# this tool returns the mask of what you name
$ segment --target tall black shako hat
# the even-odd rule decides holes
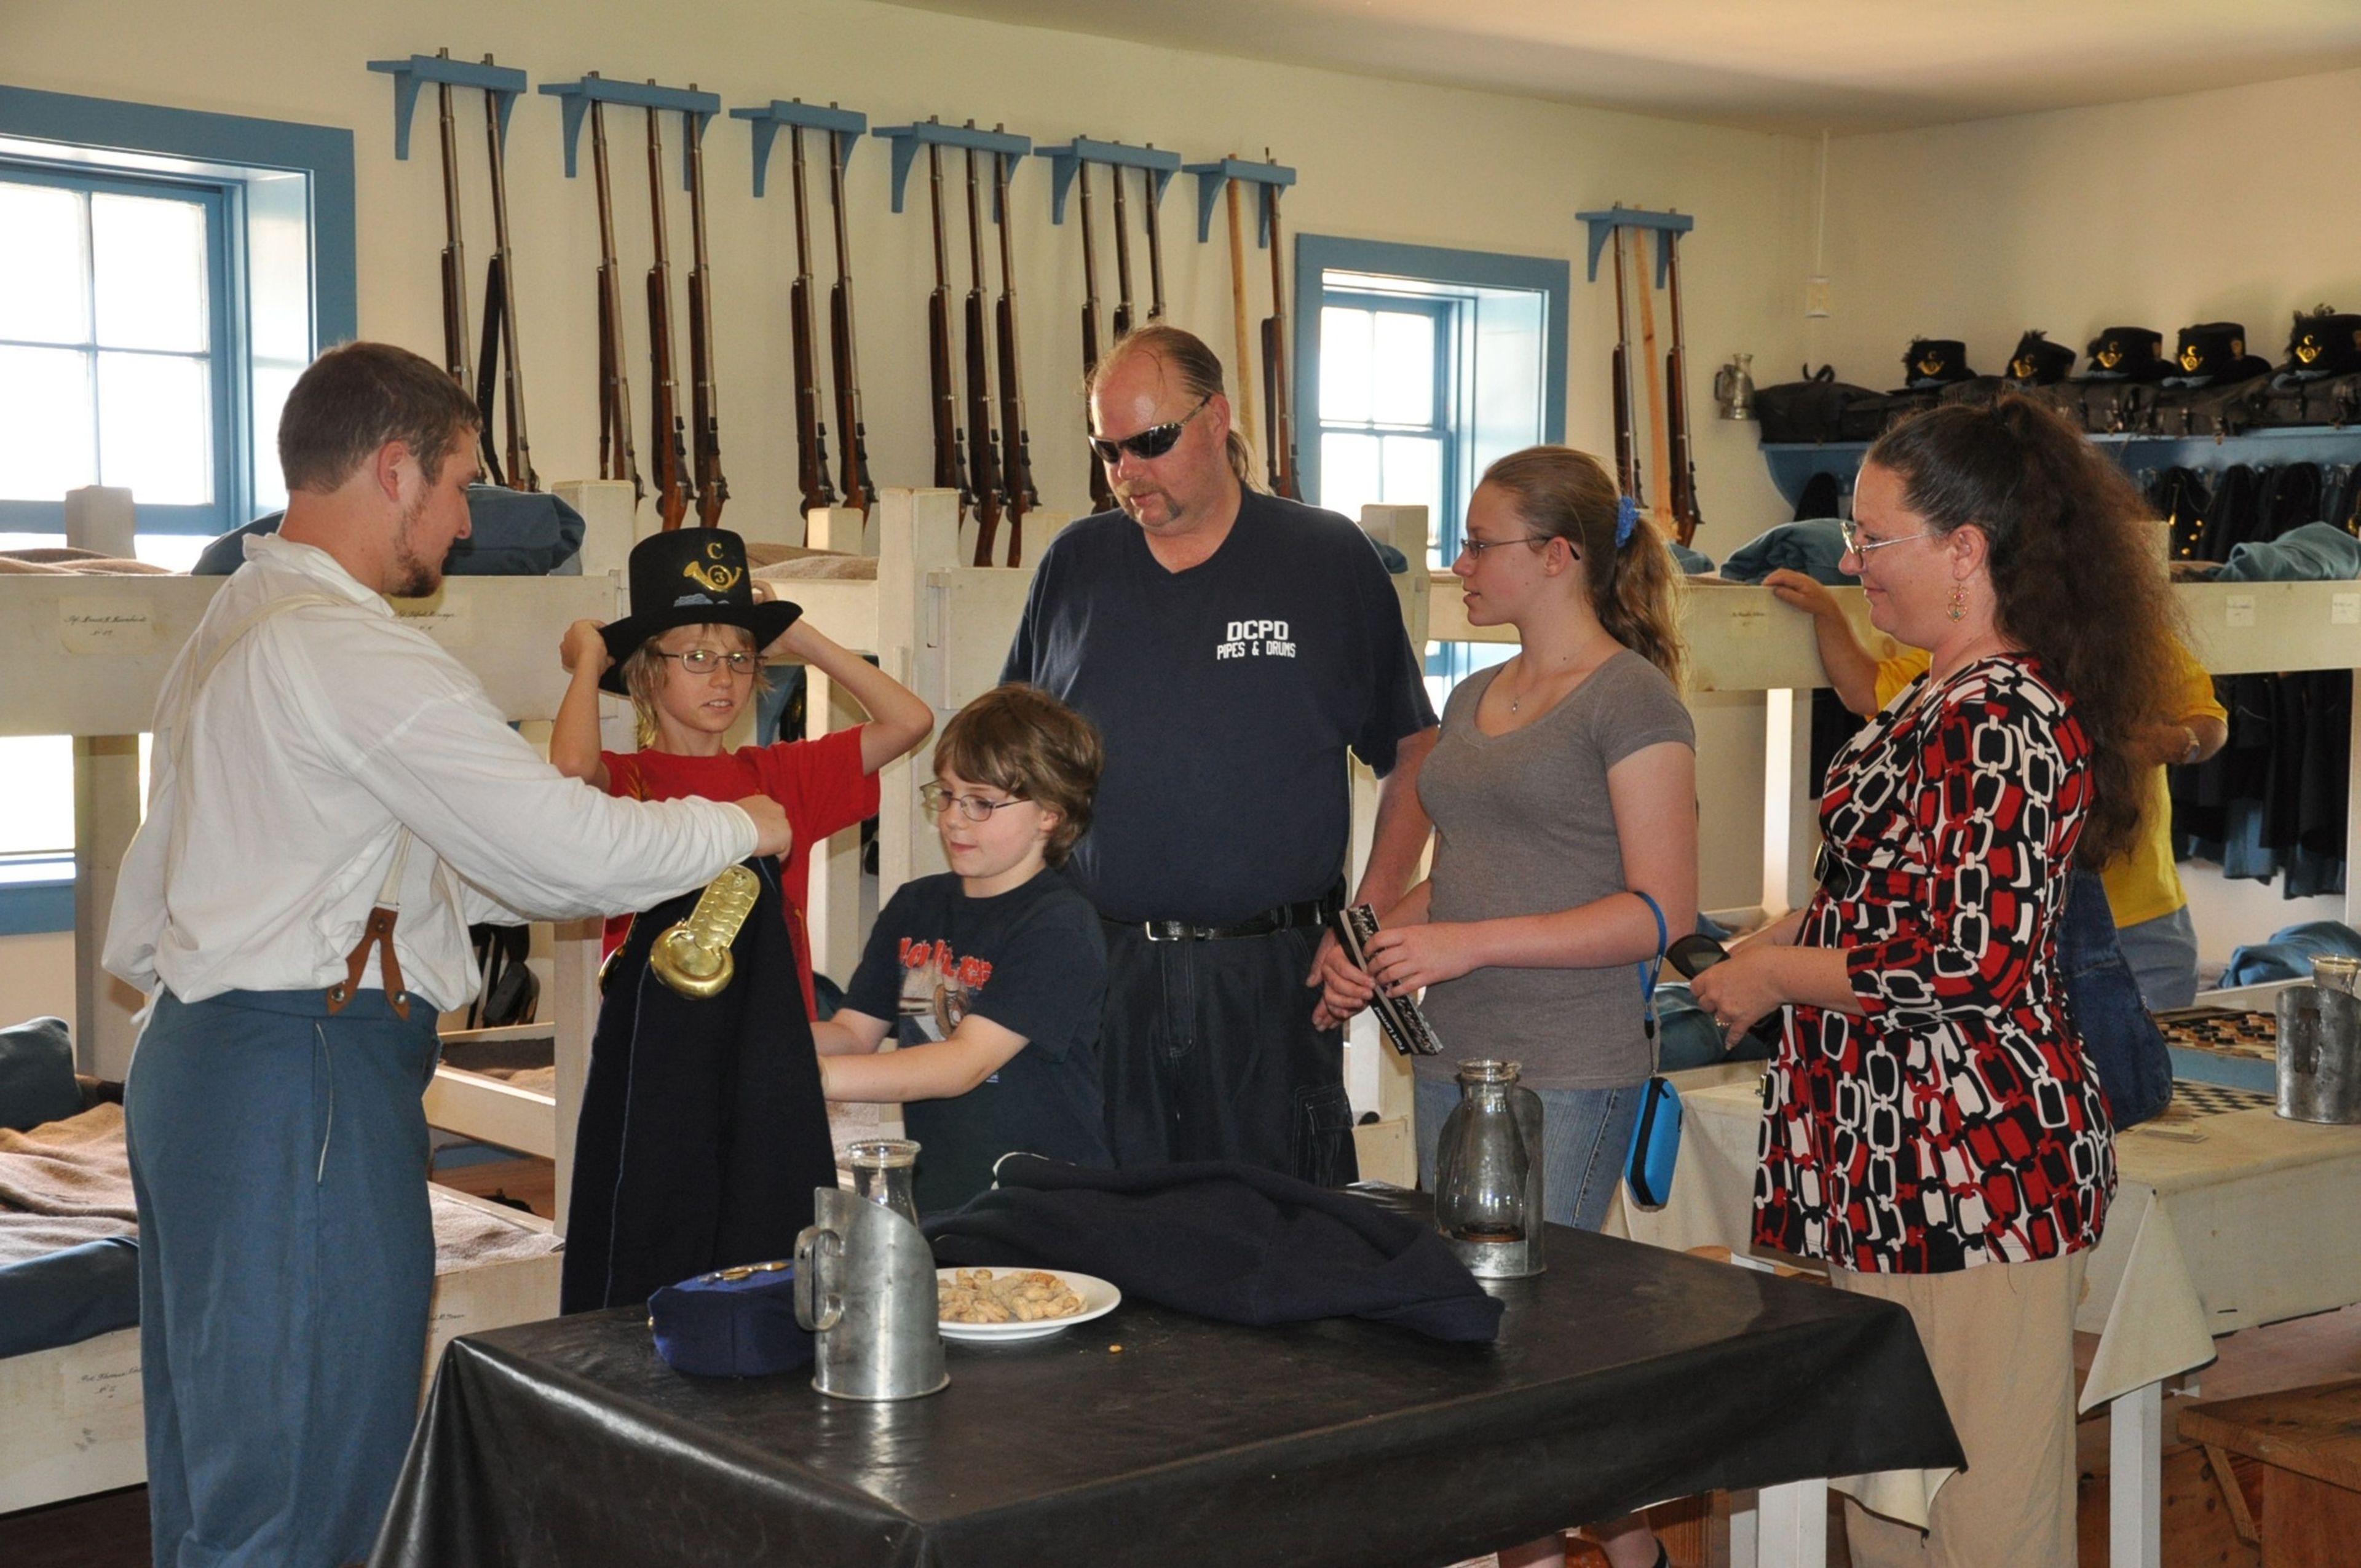
[[[2041,330],[2029,330],[2022,335],[2009,360],[2006,379],[2018,386],[2045,386],[2058,383],[2071,372],[2078,357],[2067,345],[2049,343]]]
[[[1902,391],[1931,389],[1974,378],[1974,372],[1966,366],[1964,344],[1958,340],[1917,339],[1914,339],[1903,356],[1906,383]]]
[[[631,614],[600,629],[614,664],[600,680],[602,690],[628,696],[620,665],[650,638],[682,625],[714,623],[742,627],[753,636],[758,651],[777,639],[802,615],[800,606],[785,601],[755,602],[742,538],[732,531],[690,528],[654,533],[635,545],[629,559]]]
[[[2084,379],[2154,381],[2169,373],[2168,364],[2160,356],[2162,335],[2151,329],[2135,326],[2110,326],[2091,341],[2086,351],[2090,361]]]
[[[2165,378],[2169,383],[2191,386],[2227,385],[2254,378],[2271,370],[2268,362],[2247,352],[2244,324],[2230,321],[2187,325],[2180,330],[2174,373]]]
[[[2280,367],[2282,373],[2305,381],[2361,371],[2361,316],[2338,313],[2324,303],[2311,312],[2295,314],[2288,345],[2288,358]]]

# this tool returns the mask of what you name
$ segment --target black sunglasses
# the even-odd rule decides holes
[[[1156,459],[1169,453],[1177,443],[1185,425],[1208,405],[1211,393],[1177,422],[1152,426],[1129,436],[1113,440],[1091,436],[1087,437],[1090,445],[1101,462],[1112,468],[1126,453],[1142,459]]]

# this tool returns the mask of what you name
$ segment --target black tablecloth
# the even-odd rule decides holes
[[[805,1563],[829,1568],[1032,1568],[1091,1559],[1179,1568],[1426,1568],[1671,1497],[1882,1469],[1959,1466],[1961,1456],[1909,1320],[1894,1305],[1598,1235],[1552,1229],[1547,1273],[1500,1287],[1510,1307],[1497,1344],[1461,1346],[1348,1319],[1281,1329],[1240,1328],[1130,1302],[1106,1318],[1026,1345],[949,1347],[950,1387],[926,1398],[874,1407],[821,1397],[800,1374],[762,1380],[705,1380],[672,1372],[654,1355],[643,1312],[601,1312],[463,1337],[446,1350],[372,1568]]]

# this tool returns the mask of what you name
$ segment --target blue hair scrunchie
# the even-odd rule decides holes
[[[1631,496],[1621,496],[1619,500],[1615,543],[1619,551],[1628,544],[1635,530],[1640,510],[1635,500]]]

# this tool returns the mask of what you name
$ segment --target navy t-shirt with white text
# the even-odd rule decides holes
[[[1071,524],[1044,551],[1002,679],[1036,685],[1076,708],[1100,728],[1107,755],[1090,831],[1074,850],[1066,872],[1104,915],[1120,920],[1175,919],[1205,926],[1233,923],[1279,905],[1318,898],[1336,883],[1343,868],[1350,823],[1346,748],[1381,774],[1391,770],[1399,740],[1436,723],[1395,593],[1371,541],[1342,516],[1249,490],[1230,535],[1206,562],[1175,574],[1156,561],[1137,523],[1118,510]]]

